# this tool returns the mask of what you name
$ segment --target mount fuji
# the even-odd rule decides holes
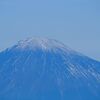
[[[92,59],[86,56],[71,49],[62,43],[56,40],[45,38],[30,38],[20,41],[15,45],[1,52],[0,53],[0,100],[100,100],[100,62]]]

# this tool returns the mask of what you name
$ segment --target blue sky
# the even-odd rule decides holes
[[[100,13],[100,0],[0,0],[0,49],[3,49],[12,45],[17,41],[21,39],[23,39],[27,37],[36,36],[47,37],[56,39],[61,41],[70,47],[87,55],[91,57],[100,61]]]

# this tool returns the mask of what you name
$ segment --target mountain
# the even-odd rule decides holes
[[[88,57],[69,48],[65,45],[57,41],[52,39],[42,38],[29,38],[24,40],[20,41],[15,45],[5,50],[0,53],[0,100],[100,100],[100,62],[94,60]]]

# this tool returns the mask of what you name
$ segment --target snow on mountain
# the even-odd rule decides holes
[[[100,62],[94,60],[75,51],[67,47],[63,44],[57,41],[52,39],[42,38],[29,38],[18,42],[17,44],[12,47],[5,50],[0,53],[0,100],[100,100]]]
[[[66,46],[58,41],[56,40],[45,38],[41,38],[38,37],[34,38],[28,38],[24,40],[19,41],[17,45],[16,43],[16,49],[25,49],[23,50],[28,49],[34,50],[32,49],[40,48],[46,50],[53,50],[58,48],[59,49],[64,49],[62,50],[67,49],[70,49],[68,47],[66,48]],[[15,48],[15,47],[14,46],[14,48]]]

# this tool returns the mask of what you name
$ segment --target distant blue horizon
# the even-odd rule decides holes
[[[60,41],[67,45],[73,49],[82,53],[90,57],[99,61],[100,61],[100,45],[99,47],[100,39],[100,1],[98,0],[48,0],[36,0],[10,0],[1,0],[0,3],[0,50],[2,50],[15,44],[17,41],[22,40],[28,37],[46,37],[55,39]]]

